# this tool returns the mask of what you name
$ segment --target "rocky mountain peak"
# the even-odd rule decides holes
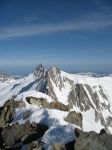
[[[43,76],[41,77],[45,76],[46,72],[42,64],[39,64],[34,70],[33,72],[34,76],[41,76],[39,77]]]
[[[51,67],[48,71],[48,74],[51,76],[53,76],[61,74],[61,72],[59,68],[55,66]]]

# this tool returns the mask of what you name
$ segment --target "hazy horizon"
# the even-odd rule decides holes
[[[91,70],[89,67],[88,70],[86,65],[86,70],[81,68],[83,67],[82,66],[80,67],[76,65],[77,66],[69,66],[53,65],[43,65],[43,67],[47,70],[52,67],[55,66],[59,68],[59,69],[69,73],[74,73],[72,74],[79,73],[90,73],[88,72],[92,73],[105,74],[112,74],[112,71],[107,70],[107,71],[104,72],[102,66],[101,69],[99,70],[100,69],[96,70],[94,65]],[[0,72],[3,73],[5,73],[12,76],[24,76],[30,74],[39,64],[35,65],[33,65],[27,68],[22,67],[18,68],[14,67],[16,68],[7,68],[1,69],[0,67]],[[85,68],[84,66],[83,68]]]

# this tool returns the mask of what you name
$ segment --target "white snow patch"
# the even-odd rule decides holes
[[[18,95],[16,99],[18,101],[23,100],[21,101],[26,101],[26,97],[33,97],[46,99],[49,103],[53,101],[53,99],[47,95],[41,92],[35,91],[27,91],[29,92],[25,92],[23,93]]]
[[[57,126],[53,126],[49,129],[47,131],[44,135],[42,139],[42,142],[46,143],[45,144],[45,148],[47,149],[51,148],[49,147],[55,143],[58,143],[65,144],[69,142],[74,140],[76,138],[75,135],[74,131],[75,127],[75,126],[68,124],[69,125],[59,126],[61,125]]]
[[[95,110],[93,109],[91,109],[85,112],[83,112],[83,130],[89,132],[90,131],[94,131],[99,133],[102,128],[103,128],[105,127],[101,125],[101,122],[95,122]]]

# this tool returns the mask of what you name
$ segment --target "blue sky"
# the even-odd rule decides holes
[[[85,72],[92,71],[90,72],[112,73],[112,0],[9,0],[0,0],[0,69],[11,74],[26,74],[30,72],[37,64],[41,63],[47,67],[50,66],[55,65],[69,72]]]

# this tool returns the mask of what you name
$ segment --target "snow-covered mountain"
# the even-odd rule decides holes
[[[52,97],[52,98],[65,104],[69,104],[71,110],[74,110],[81,113],[83,117],[83,130],[94,130],[98,132],[103,126],[112,133],[112,87],[111,89],[112,81],[112,77],[100,77],[96,78],[84,75],[70,74],[64,72],[55,67],[52,67],[48,72],[48,79],[47,86],[48,92],[47,94]]]
[[[88,75],[73,74],[69,74],[63,71],[62,71],[56,67],[51,67],[49,70],[45,70],[43,66],[39,65],[40,66],[36,67],[34,71],[26,77],[15,80],[11,80],[10,82],[5,81],[4,83],[0,83],[0,106],[3,106],[7,100],[11,98],[12,96],[17,95],[18,100],[23,99],[24,99],[25,103],[27,103],[25,99],[25,97],[29,96],[29,94],[30,93],[35,93],[35,91],[37,91],[49,96],[51,100],[53,102],[59,102],[69,107],[69,111],[75,111],[76,113],[80,113],[82,116],[82,126],[81,128],[85,131],[89,131],[93,130],[98,132],[103,128],[112,133],[112,77],[110,76],[98,77],[92,77]],[[60,110],[58,110],[55,112],[51,111],[56,114],[55,118],[56,117]],[[30,95],[34,97],[38,97],[38,93],[35,95]],[[69,113],[63,113],[64,118]],[[47,113],[52,114],[50,109]],[[35,114],[40,114],[39,112]]]
[[[81,72],[76,74],[82,75],[94,77],[100,77],[111,76],[111,74],[103,74],[91,72]]]
[[[7,82],[12,79],[14,78],[10,76],[5,73],[4,74],[1,70],[0,72],[0,82],[4,82],[7,81]]]

